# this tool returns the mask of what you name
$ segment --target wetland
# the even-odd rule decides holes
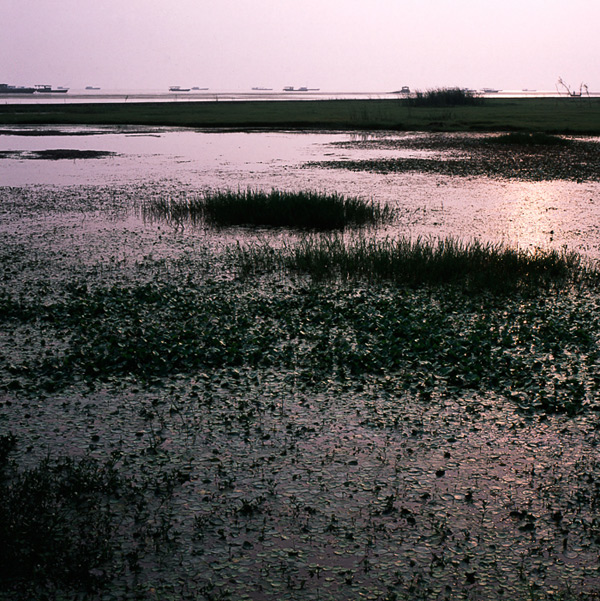
[[[212,132],[157,126],[61,126],[5,125],[0,136],[0,329],[0,489],[4,501],[0,521],[0,599],[241,599],[262,600],[597,599],[600,591],[599,333],[600,196],[598,139],[590,135],[530,136],[483,133],[331,131]],[[222,192],[237,200],[271,197],[329,198],[380,210],[374,222],[361,225],[336,221],[320,226],[206,219],[206,201]]]

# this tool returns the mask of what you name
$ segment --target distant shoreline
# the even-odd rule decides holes
[[[600,135],[600,98],[486,98],[478,106],[412,107],[400,99],[296,100],[285,101],[263,100],[180,102],[169,102],[33,104],[0,104],[0,125],[136,125],[181,127],[214,130],[252,131],[261,130],[354,130],[363,131],[372,130],[464,132],[516,131],[582,135]]]

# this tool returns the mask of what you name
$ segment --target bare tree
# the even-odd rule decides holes
[[[582,97],[585,93],[589,98],[589,90],[587,84],[583,83],[580,84],[579,91],[572,90],[570,86],[563,81],[562,77],[559,77],[556,86],[558,93],[561,94],[561,90],[566,91],[567,94],[572,97]]]

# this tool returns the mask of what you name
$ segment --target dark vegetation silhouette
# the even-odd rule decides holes
[[[431,89],[424,92],[417,90],[414,96],[402,101],[410,106],[419,107],[443,107],[473,105],[482,104],[482,99],[473,92],[468,90],[457,87],[451,87],[447,88],[441,88]]]

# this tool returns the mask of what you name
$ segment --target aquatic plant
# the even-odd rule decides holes
[[[470,287],[510,290],[515,287],[563,284],[588,273],[580,256],[574,253],[538,249],[532,252],[490,243],[475,241],[468,243],[451,238],[439,239],[370,239],[359,237],[348,241],[339,236],[327,237],[307,237],[297,243],[287,244],[281,249],[274,249],[266,245],[256,245],[238,249],[240,267],[244,273],[277,266],[308,274],[317,279],[343,279],[386,280],[405,285],[439,285],[458,282]]]
[[[196,197],[156,199],[145,204],[142,209],[144,216],[150,219],[162,219],[170,223],[183,225],[190,224],[197,225],[203,223],[213,226],[247,225],[256,226],[285,227],[320,230],[341,229],[350,226],[375,225],[391,217],[392,211],[390,207],[382,207],[373,202],[358,198],[348,198],[335,193],[329,194],[308,191],[294,192],[274,190],[267,192],[249,189],[244,191],[222,191],[206,192]]]
[[[15,450],[17,438],[11,434],[0,437],[0,541],[0,600],[25,601],[31,599],[76,599],[98,595],[117,580],[124,599],[129,580],[143,571],[142,560],[150,556],[155,559],[169,549],[174,536],[169,515],[162,505],[186,478],[180,470],[156,470],[150,478],[137,478],[124,474],[114,457],[103,462],[87,456],[77,459],[67,456],[55,458],[48,455],[36,465],[23,469],[8,456]],[[161,497],[156,506],[151,503],[152,497]]]
[[[19,590],[34,591],[51,583],[58,588],[93,589],[100,584],[115,551],[111,542],[118,524],[108,510],[109,500],[118,497],[121,491],[121,483],[116,471],[109,466],[102,466],[91,460],[74,461],[67,458],[56,462],[46,458],[39,466],[20,473],[4,472],[0,485],[0,494],[3,500],[0,515],[0,592],[11,591],[14,596]]]
[[[38,478],[41,486],[22,486],[16,469],[4,483],[0,513],[10,508],[11,521],[24,529],[35,499],[49,503],[35,508],[38,529],[45,537],[50,524],[61,547],[43,547],[33,580],[5,581],[0,599],[245,599],[260,589],[263,599],[433,598],[526,599],[529,582],[556,592],[541,599],[593,599],[578,593],[594,588],[600,538],[597,439],[599,310],[597,290],[584,285],[499,294],[455,282],[408,287],[384,280],[325,278],[319,283],[272,262],[266,276],[238,278],[214,248],[210,255],[146,258],[128,266],[96,262],[86,276],[43,259],[30,262],[35,279],[13,264],[2,286],[0,321],[5,332],[0,385],[22,384],[0,398],[1,417],[32,450],[15,456],[21,474]],[[63,444],[100,460],[32,461]],[[75,549],[93,560],[89,581],[66,570]],[[97,564],[87,545],[106,522],[109,528],[96,549],[110,559]],[[116,488],[97,486],[106,470],[109,456],[118,477]],[[13,448],[11,436],[0,438],[0,450]],[[14,559],[27,550],[9,546]],[[567,582],[578,595],[562,595]]]
[[[322,161],[309,164],[314,167],[385,173],[402,173],[407,172],[436,173],[449,176],[468,177],[487,177],[497,179],[512,179],[520,181],[546,181],[550,180],[593,181],[600,179],[600,145],[593,140],[568,139],[541,133],[531,134],[520,132],[474,139],[466,139],[444,137],[428,139],[424,142],[405,141],[395,142],[390,147],[395,149],[416,147],[445,151],[460,150],[462,155],[449,154],[440,158],[407,157]]]

